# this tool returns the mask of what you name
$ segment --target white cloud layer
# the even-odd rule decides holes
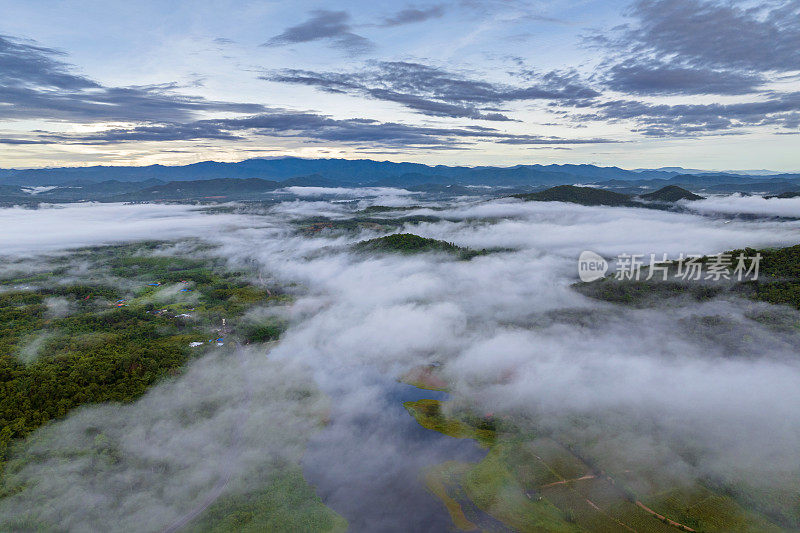
[[[203,237],[211,231],[216,233],[227,227],[240,227],[248,223],[247,219],[233,215],[220,215],[216,217],[204,217],[192,206],[147,204],[137,205],[84,203],[86,204],[46,205],[38,209],[10,208],[0,209],[0,255],[28,254],[129,240],[158,239],[164,240],[195,236]]]
[[[404,196],[420,194],[403,189],[388,187],[366,187],[360,188],[338,187],[291,186],[281,189],[280,191],[303,197],[331,196],[336,197],[368,197],[391,196]]]
[[[453,398],[492,412],[521,414],[564,432],[569,415],[585,415],[624,434],[619,451],[650,460],[687,479],[707,475],[741,478],[757,483],[793,463],[800,444],[800,366],[796,358],[797,332],[768,329],[748,317],[769,307],[733,298],[702,303],[678,300],[655,309],[631,309],[591,300],[574,291],[577,255],[586,248],[608,256],[620,253],[714,253],[734,248],[791,245],[800,241],[800,221],[724,220],[644,209],[592,207],[501,200],[429,211],[448,220],[409,226],[404,230],[474,248],[506,247],[510,250],[460,262],[441,256],[352,255],[344,245],[376,233],[345,237],[304,237],[295,233],[287,220],[320,212],[342,216],[350,207],[319,202],[286,202],[257,217],[203,214],[181,206],[85,206],[35,211],[0,210],[0,219],[13,235],[39,232],[33,240],[5,240],[5,247],[21,255],[53,251],[56,247],[144,238],[175,238],[192,235],[215,242],[234,266],[256,261],[270,281],[301,284],[305,290],[286,314],[291,326],[280,343],[266,356],[248,355],[248,381],[256,392],[247,408],[259,420],[275,410],[270,389],[282,365],[306,367],[319,387],[331,397],[334,406],[332,426],[315,438],[312,470],[329,464],[328,475],[318,478],[320,492],[357,527],[375,529],[414,511],[395,499],[388,511],[381,494],[392,488],[385,472],[412,483],[421,461],[403,453],[390,427],[385,384],[415,365],[438,361],[453,384]],[[133,458],[163,459],[171,476],[146,476],[130,497],[119,495],[117,471],[82,471],[75,462],[42,461],[25,468],[21,479],[39,484],[17,495],[5,512],[20,513],[37,505],[50,517],[86,517],[86,486],[101,495],[99,509],[111,508],[107,518],[92,515],[93,524],[105,529],[146,517],[146,529],[157,530],[192,505],[183,488],[209,486],[219,465],[216,439],[230,424],[217,417],[197,418],[184,431],[167,424],[172,436],[168,441],[142,441],[123,450]],[[127,443],[126,435],[144,435],[181,410],[192,413],[202,402],[204,386],[193,387],[193,373],[162,385],[131,407],[89,407],[43,430],[36,447],[54,450],[81,443],[75,438],[90,420]],[[232,461],[233,479],[244,476],[250,460],[267,450],[280,451],[280,440],[243,439],[240,459]],[[196,366],[224,383],[241,379],[227,361],[211,358]],[[226,388],[214,394],[220,409],[242,409],[240,394]],[[304,435],[303,413],[285,416],[279,431]],[[673,448],[688,438],[695,444],[697,462],[689,465]],[[705,205],[745,206],[746,198],[707,200]],[[409,444],[408,449],[432,462],[439,452]],[[72,499],[60,497],[66,485],[79,488]],[[263,436],[279,427],[263,418]],[[178,455],[188,441],[198,452]],[[797,322],[796,311],[779,311]],[[715,317],[712,325],[703,325],[702,317]],[[356,458],[345,450],[363,450]],[[159,497],[169,488],[171,499]]]
[[[697,212],[707,214],[722,214],[735,215],[740,214],[764,216],[768,217],[773,216],[800,218],[800,197],[790,198],[771,198],[767,199],[761,196],[744,196],[740,194],[734,194],[725,196],[714,196],[701,200],[685,203],[685,207]]]

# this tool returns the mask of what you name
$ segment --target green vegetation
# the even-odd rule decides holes
[[[452,461],[428,468],[425,473],[424,478],[427,489],[444,504],[456,528],[462,531],[476,531],[479,527],[467,517],[459,500],[465,497],[459,483],[463,477],[470,469],[472,465]],[[454,492],[462,498],[451,497],[450,492]]]
[[[423,222],[438,222],[441,218],[425,215],[410,215],[401,217],[375,217],[357,216],[345,219],[333,219],[322,216],[309,217],[296,222],[301,232],[307,236],[337,232],[355,232],[365,230],[388,232],[402,227],[406,224],[411,224]]]
[[[411,253],[426,252],[430,251],[459,252],[463,249],[454,244],[429,238],[425,238],[412,234],[400,233],[360,242],[355,245],[355,248],[365,250],[394,251],[392,252]]]
[[[300,467],[290,466],[275,475],[259,490],[254,490],[244,495],[238,495],[221,498],[205,511],[199,520],[188,527],[187,531],[199,533],[221,533],[234,532],[239,533],[273,531],[288,531],[309,533],[324,532],[337,533],[347,531],[347,521],[330,509],[326,507],[304,479]]]
[[[648,201],[667,202],[676,202],[680,200],[688,200],[692,201],[704,199],[704,197],[695,194],[687,190],[675,185],[669,185],[651,193],[643,194],[638,197]]]
[[[422,208],[424,206],[393,206],[373,205],[375,206],[370,206],[363,209],[359,212],[366,214],[380,213],[391,212],[397,212],[409,210]]]
[[[673,533],[677,531],[720,532],[778,532],[781,528],[738,498],[699,483],[689,485],[666,472],[654,471],[646,459],[614,455],[612,448],[591,459],[577,444],[565,445],[560,439],[568,439],[568,435],[539,435],[531,431],[524,432],[510,423],[491,420],[491,429],[481,425],[482,419],[462,413],[450,414],[444,405],[433,399],[403,404],[422,426],[458,438],[474,438],[489,448],[488,455],[477,464],[449,462],[429,468],[425,475],[426,487],[445,505],[456,527],[462,530],[483,529],[480,515],[473,512],[476,507],[517,531],[569,531],[614,532],[632,530],[647,533]],[[590,443],[595,450],[606,449],[595,440],[603,437],[592,434]]]
[[[463,476],[463,487],[468,497],[481,509],[518,531],[566,532],[580,530],[577,526],[570,523],[572,517],[567,513],[563,513],[547,499],[530,498],[504,458],[504,446],[498,446],[491,449],[487,457]]]
[[[491,417],[480,419],[465,416],[461,419],[445,415],[442,411],[442,402],[437,400],[421,399],[423,400],[405,402],[403,405],[421,426],[455,438],[474,439],[485,445],[489,445],[495,440],[495,423]]]
[[[539,192],[513,195],[513,197],[528,201],[564,202],[575,203],[588,206],[637,206],[641,205],[633,200],[630,196],[617,192],[591,187],[582,187],[570,185],[561,185]]]
[[[498,422],[491,416],[481,418],[465,413],[455,416],[443,414],[443,403],[433,399],[403,403],[407,410],[424,427],[455,438],[473,438],[491,449],[486,458],[477,464],[468,464],[452,462],[433,467],[426,472],[426,485],[431,492],[441,499],[453,519],[456,526],[463,530],[473,530],[476,523],[480,523],[480,517],[468,511],[473,505],[517,531],[566,532],[580,530],[568,522],[561,512],[546,500],[530,498],[503,458],[504,445],[497,444]]]
[[[26,489],[13,474],[37,455],[34,430],[69,413],[76,406],[102,402],[132,402],[163,377],[177,375],[189,359],[204,352],[209,340],[260,342],[276,340],[287,326],[284,320],[265,314],[255,306],[283,304],[290,298],[275,288],[268,290],[249,283],[251,273],[230,271],[223,262],[206,253],[208,248],[197,243],[174,255],[165,243],[148,242],[124,245],[86,248],[51,260],[32,274],[12,274],[0,282],[0,395],[0,499]],[[305,481],[299,465],[270,463],[266,473],[250,472],[244,488],[214,502],[187,530],[201,532],[265,531],[346,532],[348,522],[324,505]],[[82,445],[47,459],[68,462],[79,456],[100,462],[121,461],[115,446],[98,434],[91,446]],[[15,530],[51,530],[54,525],[36,522],[37,518],[15,517]],[[82,265],[80,283],[66,282],[76,263]],[[189,347],[192,342],[204,342],[200,347]],[[10,463],[6,452],[14,446]]]
[[[669,264],[670,272],[667,281],[660,281],[658,277],[651,280],[618,280],[612,277],[606,277],[591,283],[578,283],[573,286],[576,290],[588,296],[602,300],[634,306],[648,306],[662,304],[667,299],[679,297],[689,297],[698,301],[708,300],[726,294],[744,295],[753,299],[775,304],[788,305],[800,310],[800,244],[790,247],[775,249],[755,249],[749,248],[727,252],[733,260],[732,267],[728,269],[727,273],[731,280],[721,280],[713,283],[701,281],[678,281],[674,279],[675,263]],[[741,253],[746,259],[761,254],[758,280],[735,281],[733,272]],[[715,258],[703,257],[697,261],[706,264]],[[744,262],[747,268],[753,265],[749,259]],[[646,270],[643,269],[642,277],[646,277]]]
[[[745,533],[761,533],[782,531],[777,525],[772,524],[756,513],[750,512],[738,505],[735,500],[728,496],[716,493],[702,486],[669,490],[651,497],[645,502],[647,506],[661,514],[666,515],[698,531],[733,531]]]
[[[488,250],[477,251],[458,246],[452,243],[434,239],[421,237],[413,234],[399,233],[360,242],[354,245],[354,250],[363,251],[394,252],[408,254],[431,252],[442,252],[457,255],[459,259],[468,260],[477,256],[489,254]]]
[[[560,185],[540,192],[519,194],[512,196],[527,201],[542,201],[549,202],[553,201],[574,203],[589,206],[612,206],[643,207],[655,209],[668,209],[669,206],[649,204],[640,200],[662,204],[670,204],[682,200],[698,200],[704,198],[675,185],[670,185],[653,192],[636,197],[618,192],[592,187],[584,187],[569,185]]]
[[[800,309],[800,244],[795,246],[777,249],[766,249],[758,250],[750,248],[742,250],[736,250],[730,253],[735,257],[742,253],[747,257],[752,257],[759,253],[762,257],[760,264],[760,275],[758,280],[747,284],[754,290],[752,297],[758,300],[765,301],[770,303],[788,305]]]
[[[148,314],[141,310],[118,308],[105,311],[77,313],[62,319],[43,321],[42,305],[36,304],[9,309],[8,298],[4,298],[6,306],[0,311],[6,317],[12,312],[28,315],[5,323],[0,360],[0,423],[3,427],[2,444],[7,445],[11,439],[23,437],[49,420],[63,416],[71,409],[85,403],[112,401],[126,402],[137,398],[155,381],[181,366],[189,356],[188,343],[195,339],[184,326],[164,317]],[[42,348],[43,355],[28,365],[14,356],[14,349],[23,334],[38,330],[50,331],[53,335]],[[11,293],[11,299],[18,298],[19,294]]]
[[[776,249],[763,249],[759,250],[751,248],[747,248],[742,250],[735,250],[729,253],[735,256],[743,252],[745,256],[752,257],[760,253],[762,257],[760,267],[760,272],[765,275],[777,279],[781,279],[796,280],[800,279],[800,245]]]
[[[242,336],[244,342],[249,343],[263,343],[277,340],[287,327],[285,321],[272,317],[263,321],[248,324],[243,327]]]
[[[785,192],[775,195],[769,196],[765,196],[766,199],[777,198],[781,199],[785,199],[799,197],[800,195],[800,191],[794,191],[790,192]]]
[[[251,285],[242,273],[228,271],[215,259],[202,259],[162,255],[146,255],[160,248],[160,242],[81,249],[69,256],[52,260],[48,271],[0,280],[8,288],[0,296],[0,467],[10,441],[24,437],[50,420],[60,418],[79,405],[102,402],[129,402],[137,398],[162,377],[178,372],[195,351],[188,344],[217,338],[232,332],[237,318],[257,304],[280,301],[282,297]],[[267,324],[250,324],[245,336],[252,342],[276,339],[284,327],[272,322]],[[81,283],[60,284],[62,277],[69,273],[69,262],[89,262],[90,266]],[[226,332],[221,329],[223,317],[230,322]],[[57,305],[63,308],[59,314],[49,307]]]
[[[638,307],[645,307],[662,304],[667,300],[675,298],[684,298],[688,297],[695,301],[704,301],[709,300],[719,295],[729,288],[721,284],[715,285],[696,283],[683,283],[675,281],[639,280],[619,280],[608,277],[591,283],[579,283],[572,286],[578,291],[587,296],[601,300]]]

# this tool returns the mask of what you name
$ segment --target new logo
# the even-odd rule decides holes
[[[580,255],[578,261],[578,275],[582,282],[589,282],[597,280],[603,277],[608,270],[609,266],[607,261],[599,255],[591,251],[583,251]]]

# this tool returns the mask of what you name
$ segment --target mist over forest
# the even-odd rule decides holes
[[[118,344],[118,355],[90,364],[117,365],[152,384],[99,405],[70,398],[72,408],[56,410],[40,428],[33,424],[7,443],[0,513],[5,529],[131,530],[230,529],[238,516],[250,527],[285,528],[309,519],[320,529],[389,530],[443,530],[457,515],[476,527],[527,530],[545,519],[549,530],[594,530],[600,518],[548,491],[571,478],[556,465],[579,460],[575,477],[598,486],[573,488],[573,501],[604,493],[616,521],[658,519],[617,508],[632,498],[660,515],[671,509],[668,497],[725,504],[724,519],[692,511],[671,512],[676,522],[724,531],[734,520],[752,530],[795,528],[800,427],[797,305],[774,305],[749,289],[730,287],[699,297],[689,289],[630,303],[596,296],[577,279],[577,256],[588,249],[610,260],[621,254],[713,255],[736,249],[780,249],[796,243],[800,220],[758,215],[760,207],[800,211],[799,199],[756,200],[736,195],[687,202],[684,210],[594,206],[490,196],[444,198],[405,190],[297,188],[280,203],[162,204],[69,204],[3,209],[3,311],[20,310],[19,295],[42,295],[43,321],[26,332],[5,334],[4,366],[15,373],[52,371],[100,343]],[[100,326],[80,334],[79,317],[121,313],[167,319],[136,342],[175,342],[177,364],[137,375],[138,357],[123,354],[130,334]],[[522,477],[495,488],[468,468],[530,469],[517,455],[528,448],[554,469],[549,484]],[[121,376],[113,372],[91,387],[105,387]],[[531,508],[504,492],[519,490]],[[22,405],[5,401],[4,418]],[[289,496],[307,501],[299,507],[283,500]]]

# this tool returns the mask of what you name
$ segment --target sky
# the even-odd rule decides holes
[[[800,171],[800,0],[738,1],[700,0],[528,0],[464,0],[428,2],[199,1],[133,2],[76,0],[69,2],[0,0],[0,168],[95,165],[185,164],[204,160],[235,161],[255,157],[337,157],[468,165],[503,165],[545,163],[590,163],[635,168],[681,165],[687,168]]]

